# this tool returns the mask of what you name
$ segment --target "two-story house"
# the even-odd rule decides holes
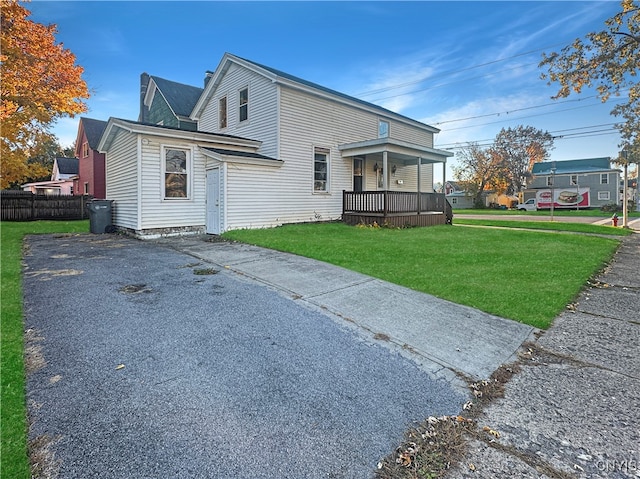
[[[523,201],[540,196],[540,192],[545,191],[552,195],[557,207],[598,207],[611,204],[619,204],[620,200],[619,196],[620,170],[612,168],[610,157],[540,162],[533,165],[531,173],[531,178],[524,193]],[[542,201],[538,198],[540,207],[545,207]]]
[[[107,199],[114,200],[114,225],[140,237],[197,232],[217,234],[232,229],[276,226],[286,223],[339,219],[344,216],[343,204],[345,192],[376,193],[370,198],[355,196],[350,206],[372,200],[377,212],[394,209],[387,196],[389,192],[437,195],[433,190],[434,164],[445,171],[446,159],[453,153],[433,148],[433,137],[438,129],[378,106],[227,53],[214,72],[208,74],[208,81],[188,117],[197,123],[197,130],[192,131],[153,122],[137,122],[111,118],[98,146],[99,150],[106,153],[107,175]],[[421,197],[416,207],[425,224],[445,224],[444,205],[435,209]]]
[[[92,196],[99,199],[104,199],[106,194],[105,173],[105,154],[96,150],[100,139],[106,127],[107,122],[89,118],[81,117],[79,123],[78,131],[75,146],[75,155],[78,160],[78,174],[74,181],[74,193],[78,195],[83,194]]]

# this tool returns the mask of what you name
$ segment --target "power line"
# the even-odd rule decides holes
[[[553,135],[555,134],[554,138],[559,138],[563,136],[558,133],[596,128],[615,125],[617,123],[613,122],[609,123],[572,128],[568,129],[554,130],[548,133]],[[472,143],[493,142],[494,139],[490,138],[490,139],[475,140],[471,140],[464,142],[468,144]],[[439,144],[437,148],[449,148],[449,145],[458,145],[462,142],[453,142],[451,143]],[[579,132],[575,134],[586,133],[584,132]]]
[[[516,112],[523,111],[551,106],[559,104],[574,102],[578,102],[597,97],[597,95],[593,95],[582,98],[566,100],[543,104],[526,107],[499,112],[490,113],[486,114],[463,118],[443,121],[429,124],[434,126],[441,125],[448,123],[458,122],[494,116],[499,116],[503,114],[507,115]]]
[[[563,42],[525,52],[508,57],[501,58],[484,63],[475,65],[457,70],[446,71],[438,74],[439,77],[452,75],[479,68],[512,59],[546,50],[553,47],[567,44],[567,42]],[[423,77],[423,78],[409,82],[407,82],[378,89],[366,91],[355,95],[356,97],[368,96],[412,85],[421,83],[430,79],[432,77]]]
[[[507,121],[513,121],[536,117],[559,113],[560,112],[570,111],[579,109],[588,108],[595,106],[601,105],[603,103],[594,103],[589,105],[585,105],[571,108],[567,108],[544,113],[537,114],[518,117],[516,118],[511,118]],[[506,120],[497,120],[499,121],[489,122],[478,124],[463,126],[462,127],[450,128],[446,130],[447,132],[452,131],[479,127],[489,125],[502,123]],[[621,99],[619,100],[612,100],[615,101],[622,101]]]
[[[552,135],[553,140],[561,140],[585,138],[615,134],[617,133],[617,130],[610,128],[608,129],[602,129],[587,131],[556,135]],[[470,141],[437,145],[437,148],[441,148],[449,150],[457,150],[466,148],[472,143],[476,144],[479,147],[489,147],[494,145],[496,143],[491,139],[485,139],[476,141],[470,140]],[[563,130],[558,130],[556,133],[567,131],[577,130],[589,128],[595,128],[601,126],[607,126],[607,124],[595,125],[587,127]],[[481,143],[483,142],[489,142],[487,143]]]

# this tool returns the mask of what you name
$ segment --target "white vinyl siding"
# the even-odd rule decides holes
[[[271,125],[273,135],[280,131],[280,150],[277,158],[284,161],[283,167],[278,168],[232,165],[227,169],[225,230],[241,228],[254,228],[294,222],[338,219],[342,212],[342,190],[352,190],[353,179],[352,158],[342,158],[337,148],[341,144],[377,138],[379,115],[367,112],[286,88],[281,88],[280,95],[281,105],[278,125],[274,120],[274,109],[269,112],[256,107],[256,102],[263,99],[254,92],[261,82],[256,79],[251,82],[252,89],[250,130],[254,129],[258,123],[256,115],[265,115],[266,124]],[[314,167],[313,156],[314,146],[330,146],[329,194],[313,195]],[[394,138],[427,146],[432,146],[432,134],[408,125],[391,122],[390,129]],[[389,189],[416,191],[416,165],[398,165],[395,176],[390,177]],[[364,165],[364,187],[368,190],[376,190],[376,176],[372,172],[374,162],[367,158]],[[421,170],[422,192],[432,192],[433,165],[422,165]],[[245,135],[255,139],[264,139],[257,135]],[[397,185],[397,179],[403,179],[403,185]],[[261,148],[262,154],[270,154]],[[267,132],[266,128],[255,131]]]
[[[138,186],[137,135],[120,130],[116,135],[113,146],[105,156],[106,186],[106,198],[113,201],[113,213],[114,225],[135,230],[138,224],[139,215],[138,206]]]
[[[267,78],[233,64],[225,75],[217,89],[221,93],[217,95],[214,91],[214,99],[226,95],[229,109],[227,129],[223,133],[261,141],[260,153],[269,157],[278,158],[278,142],[277,137],[278,129],[278,103],[277,86]],[[208,103],[203,112],[198,124],[199,130],[209,132],[220,132],[218,125],[218,115],[219,102],[213,100]],[[237,96],[240,90],[249,84],[250,119],[239,124],[236,109],[239,101]]]
[[[142,181],[141,210],[142,216],[141,229],[147,229],[173,227],[186,227],[205,226],[205,159],[197,152],[197,148],[191,143],[150,136],[144,136],[142,143]],[[188,198],[171,199],[165,199],[165,172],[163,151],[167,149],[180,149],[188,151],[188,155],[191,159],[189,185],[190,193]]]

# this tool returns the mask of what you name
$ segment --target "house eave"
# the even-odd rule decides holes
[[[340,145],[337,147],[344,157],[361,156],[385,152],[395,155],[401,158],[405,158],[416,161],[420,158],[422,164],[433,163],[445,163],[447,158],[453,156],[454,153],[444,150],[437,149],[389,138],[381,138]]]
[[[121,129],[134,134],[141,134],[159,136],[167,138],[197,142],[216,143],[234,146],[256,149],[260,147],[262,142],[257,140],[221,135],[213,133],[166,128],[161,126],[134,123],[124,120],[114,118],[110,118],[108,125],[102,137],[97,150],[104,153],[108,151],[115,136],[117,129]]]
[[[243,156],[243,152],[238,151],[233,154],[227,154],[218,152],[205,148],[201,148],[202,153],[207,157],[223,163],[229,163],[259,166],[274,167],[280,167],[284,164],[283,160],[268,158],[258,158],[250,156]]]

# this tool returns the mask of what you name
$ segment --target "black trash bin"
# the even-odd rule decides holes
[[[112,225],[112,206],[113,200],[93,200],[87,203],[87,207],[89,211],[90,227],[90,232],[92,233],[101,234],[107,232],[107,228],[111,229]]]

